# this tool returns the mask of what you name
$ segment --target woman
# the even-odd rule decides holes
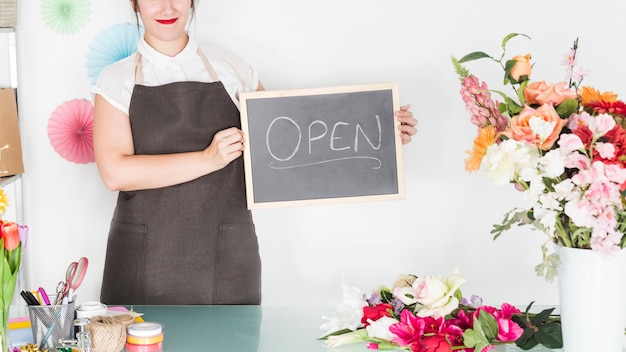
[[[240,126],[237,96],[240,91],[264,90],[255,71],[237,56],[212,48],[201,46],[187,34],[186,25],[193,13],[196,0],[130,0],[134,10],[143,23],[144,33],[138,44],[137,54],[113,64],[103,70],[94,89],[95,98],[94,146],[99,172],[107,188],[120,192],[110,229],[101,295],[102,302],[109,304],[261,304],[261,267],[256,236],[250,212],[246,208],[242,153],[245,141]],[[406,105],[396,114],[402,124],[400,132],[404,143],[408,143],[415,132],[416,121]]]

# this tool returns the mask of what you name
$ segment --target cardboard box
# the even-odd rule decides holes
[[[22,157],[22,152],[17,108],[16,95],[15,89],[11,88],[0,88],[0,148],[9,146],[0,152],[0,176],[3,177],[24,173],[24,169]]]

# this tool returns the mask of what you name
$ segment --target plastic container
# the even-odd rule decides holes
[[[80,306],[76,308],[76,318],[88,318],[90,319],[97,316],[101,316],[106,315],[108,306],[99,302],[91,301],[93,302],[83,302]]]
[[[127,329],[127,335],[125,349],[129,352],[158,352],[162,350],[162,345],[164,337],[163,328],[163,324],[148,322],[130,324]]]

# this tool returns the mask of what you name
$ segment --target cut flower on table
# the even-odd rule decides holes
[[[369,349],[380,350],[409,350],[415,352],[447,352],[451,351],[476,352],[486,352],[501,344],[514,344],[527,351],[540,343],[548,348],[562,348],[562,341],[560,319],[552,314],[553,308],[534,314],[528,313],[533,303],[523,312],[510,304],[504,303],[499,307],[484,305],[479,297],[474,295],[469,299],[462,298],[461,287],[465,281],[457,270],[443,277],[433,276],[400,275],[391,288],[382,286],[369,294],[361,294],[357,301],[354,294],[361,290],[343,285],[344,302],[336,307],[338,316],[323,318],[329,321],[321,325],[324,335],[321,339],[331,347],[364,342]],[[346,307],[352,307],[347,310],[359,314],[351,314],[351,319],[346,319]]]
[[[561,62],[566,72],[564,81],[554,82],[543,79],[533,80],[531,54],[517,55],[505,61],[507,42],[516,37],[529,37],[513,32],[502,40],[502,54],[498,59],[478,50],[458,59],[452,57],[454,68],[461,81],[460,94],[470,115],[470,121],[477,127],[477,134],[465,164],[467,173],[482,170],[495,185],[512,184],[519,191],[527,207],[514,209],[506,213],[502,223],[495,225],[491,232],[495,239],[514,225],[527,225],[546,234],[548,238],[542,246],[543,261],[534,270],[551,282],[558,272],[560,260],[556,253],[549,253],[548,243],[566,247],[594,250],[609,258],[626,247],[626,214],[624,197],[626,188],[626,105],[615,93],[581,85],[582,81],[590,72],[578,64],[578,38]],[[512,96],[492,89],[462,64],[479,59],[493,60],[503,71],[503,84],[512,88]]]
[[[2,352],[7,350],[7,331],[10,306],[14,295],[18,274],[20,268],[23,248],[26,246],[28,235],[28,226],[20,225],[12,221],[4,221],[2,218],[6,211],[9,205],[9,201],[4,189],[0,186],[0,335]]]

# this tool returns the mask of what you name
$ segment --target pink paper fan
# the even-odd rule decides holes
[[[84,99],[75,99],[66,102],[57,107],[50,117],[48,123],[48,138],[55,151],[61,156],[71,162],[84,164],[95,161],[93,145],[93,107],[92,103]]]

